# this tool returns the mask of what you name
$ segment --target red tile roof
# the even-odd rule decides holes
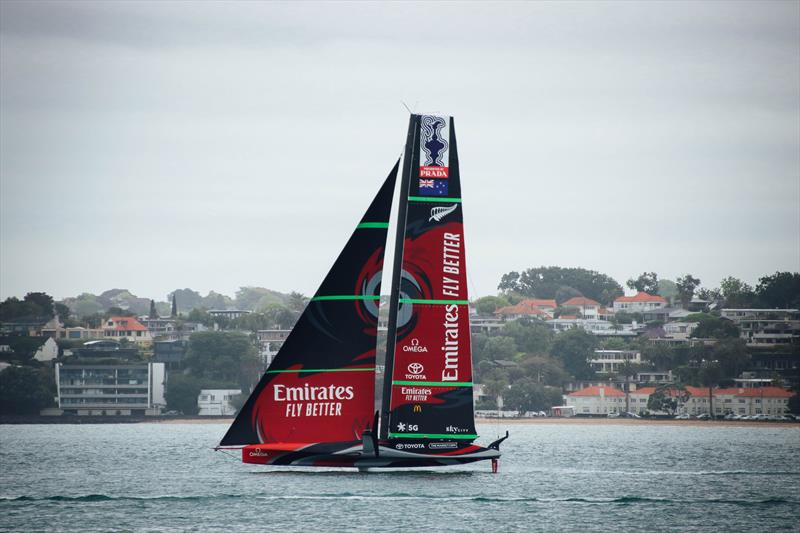
[[[599,302],[593,300],[585,297],[574,297],[562,303],[562,306],[589,306],[593,305],[596,306],[600,306]]]
[[[143,325],[134,317],[120,316],[113,316],[107,319],[114,322],[114,326],[108,326],[104,323],[103,329],[108,329],[122,331],[147,331],[147,328]]]
[[[555,308],[556,304],[555,300],[526,299],[521,301],[517,305],[503,307],[495,311],[495,314],[512,315],[520,314],[539,315],[544,315],[549,314],[540,307],[548,307]]]
[[[743,397],[769,397],[788,398],[794,396],[794,392],[788,391],[780,387],[769,386],[771,387],[736,388],[716,389],[714,392],[715,395],[733,395]]]
[[[604,388],[604,397],[623,397],[626,395],[620,390],[610,386],[591,386],[569,394],[570,397],[587,397],[592,396],[599,397]]]
[[[657,295],[653,295],[643,292],[639,292],[634,296],[621,296],[614,300],[616,302],[656,302],[667,303],[666,299],[662,297]]]
[[[642,387],[633,392],[632,390],[631,394],[644,394],[649,395],[654,393],[656,389],[656,387]]]

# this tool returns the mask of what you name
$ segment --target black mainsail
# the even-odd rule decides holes
[[[323,442],[359,440],[364,429],[371,424],[373,416],[377,326],[384,252],[398,165],[396,163],[323,282],[221,442],[221,446],[229,446],[281,442]]]

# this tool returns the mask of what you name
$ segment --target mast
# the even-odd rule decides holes
[[[399,307],[400,289],[400,284],[402,276],[403,252],[408,202],[409,184],[414,167],[412,163],[413,150],[419,129],[419,115],[410,115],[400,183],[400,196],[398,200],[398,213],[393,264],[393,273],[390,288],[389,317],[387,335],[383,390],[381,409],[379,438],[388,438],[391,399],[392,379],[397,332],[397,316]]]

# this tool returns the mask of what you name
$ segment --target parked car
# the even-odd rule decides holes
[[[620,412],[620,417],[627,418],[633,418],[637,419],[641,418],[641,416],[632,412],[622,412],[621,414]]]
[[[688,420],[692,417],[689,414],[685,413],[674,416],[674,419],[679,420]]]
[[[711,416],[707,413],[702,413],[696,417],[699,420],[710,420],[711,418]]]
[[[614,412],[607,414],[607,418],[619,418],[621,414]]]

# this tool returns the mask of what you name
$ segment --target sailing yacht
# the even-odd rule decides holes
[[[444,466],[491,459],[496,472],[500,445],[507,435],[484,447],[474,444],[478,436],[475,430],[463,210],[453,117],[411,114],[401,173],[384,373],[380,409],[375,410],[376,355],[382,275],[391,208],[400,162],[394,165],[339,256],[281,348],[216,449],[241,449],[242,462],[269,465],[374,468]]]

